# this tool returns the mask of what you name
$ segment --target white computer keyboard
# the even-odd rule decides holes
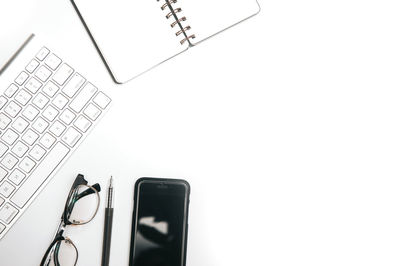
[[[56,171],[93,127],[110,105],[111,99],[46,47],[43,47],[26,62],[22,71],[18,72],[0,98],[0,240],[54,175]]]

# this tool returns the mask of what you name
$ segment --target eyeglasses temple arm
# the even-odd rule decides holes
[[[64,237],[59,234],[54,238],[54,239],[46,251],[41,261],[40,266],[46,266],[49,264],[45,264],[49,254],[51,251],[53,247],[58,241],[66,239]],[[63,231],[59,232],[62,234]]]

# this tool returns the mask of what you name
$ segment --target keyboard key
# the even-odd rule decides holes
[[[104,94],[105,93],[99,92],[96,97],[95,97],[93,101],[100,107],[104,110],[111,101],[111,99]]]
[[[22,105],[26,105],[28,103],[32,96],[25,90],[23,89],[19,91],[15,97],[15,100]]]
[[[38,139],[39,135],[35,133],[35,132],[30,129],[28,129],[26,133],[22,136],[22,140],[26,142],[29,145],[31,145]]]
[[[68,109],[66,109],[61,113],[60,118],[64,123],[68,125],[74,120],[75,116],[75,114],[71,111]]]
[[[10,181],[16,185],[19,185],[24,179],[26,175],[23,173],[18,169],[14,169],[14,171],[12,172],[8,178]]]
[[[45,129],[49,126],[49,123],[42,118],[40,116],[33,124],[32,126],[37,132],[42,133],[46,130]]]
[[[61,122],[57,121],[55,121],[53,125],[50,128],[50,132],[52,132],[55,136],[59,137],[63,133],[66,128],[66,126],[64,126]]]
[[[59,85],[63,85],[66,81],[72,74],[74,71],[71,67],[66,64],[63,64],[54,75],[53,78],[54,81]]]
[[[57,166],[61,163],[65,156],[69,153],[69,149],[64,145],[62,143],[58,142],[54,147],[37,167],[33,173],[29,177],[21,186],[11,198],[11,201],[15,204],[21,209],[29,200],[42,183],[52,174]]]
[[[61,139],[69,146],[72,147],[77,143],[82,136],[77,130],[72,127],[70,128],[68,128],[64,135],[63,135]]]
[[[3,130],[8,126],[11,121],[11,119],[4,114],[2,113],[0,113],[0,129],[4,129]]]
[[[68,99],[61,94],[59,94],[54,98],[53,102],[54,106],[56,106],[59,110],[60,108],[60,110],[64,108],[68,102]]]
[[[6,181],[0,185],[0,194],[5,197],[6,197],[6,198],[10,196],[11,194],[15,189],[15,187],[10,184],[10,183]]]
[[[18,141],[11,150],[17,157],[22,158],[23,156],[28,150],[29,149],[28,146],[27,146],[20,141]]]
[[[30,92],[34,94],[41,88],[42,84],[42,83],[35,78],[31,77],[33,78],[30,78],[28,82],[25,84],[25,88],[29,90]]]
[[[8,149],[8,146],[1,142],[0,143],[0,157],[2,157]]]
[[[49,148],[54,144],[56,140],[53,136],[48,133],[45,133],[42,138],[41,138],[39,142],[46,148],[48,149]]]
[[[6,106],[5,111],[8,115],[9,115],[14,118],[21,110],[22,108],[17,104],[13,101],[12,101]]]
[[[4,107],[4,106],[7,102],[7,100],[4,96],[0,96],[0,109]]]
[[[94,121],[95,120],[96,120],[101,113],[100,109],[99,109],[94,105],[91,102],[86,108],[84,111],[84,114],[88,116],[89,118],[90,119]]]
[[[49,100],[44,94],[40,93],[38,93],[36,97],[33,99],[32,103],[37,107],[40,109],[43,109],[45,105],[49,102]]]
[[[29,121],[33,121],[39,113],[39,112],[36,108],[31,105],[28,105],[26,109],[22,112],[22,115],[28,119]]]
[[[52,121],[53,121],[58,114],[59,113],[55,108],[50,105],[49,106],[48,105],[44,111],[43,111],[42,115],[51,122]]]
[[[35,162],[28,157],[23,158],[19,165],[20,168],[27,173],[31,172],[31,171],[36,164]]]
[[[0,181],[2,181],[6,176],[8,172],[4,169],[1,167],[0,168]]]
[[[97,91],[97,88],[90,83],[87,83],[84,87],[75,98],[71,103],[70,106],[71,109],[77,112],[80,112],[83,108],[94,95]]]
[[[40,60],[41,61],[43,61],[49,53],[50,52],[46,47],[42,47],[44,48],[40,48],[42,49],[37,53],[36,58]]]
[[[2,205],[5,201],[1,196],[0,198],[0,206],[2,206]],[[0,224],[0,234],[2,231],[5,227],[1,224],[0,222]],[[2,226],[4,227],[4,228],[3,229]]]
[[[15,165],[17,164],[18,160],[18,159],[9,153],[8,154],[7,153],[1,162],[1,164],[7,168],[7,169],[12,170]]]
[[[59,89],[60,88],[51,81],[47,82],[43,89],[43,92],[49,96],[49,97],[53,97]]]
[[[18,89],[18,86],[14,84],[12,84],[5,90],[4,94],[8,97],[9,97],[9,98],[13,96]]]
[[[1,137],[2,140],[6,143],[10,145],[12,145],[16,140],[17,138],[18,140],[19,135],[11,129],[7,129],[3,135]]]
[[[45,64],[51,68],[52,70],[56,70],[56,69],[61,63],[61,59],[56,56],[57,55],[52,54],[46,59]]]
[[[29,76],[27,73],[23,71],[23,72],[20,73],[15,80],[16,83],[21,86],[22,85],[23,85],[25,81],[26,81]]]
[[[36,144],[29,153],[29,155],[33,158],[38,161],[43,157],[46,152],[47,151],[40,146],[41,145]]]
[[[27,128],[29,124],[26,120],[21,117],[19,117],[13,122],[12,127],[13,128],[18,132],[21,133]]]
[[[0,223],[0,234],[4,231],[5,227],[4,225]],[[0,207],[4,201],[4,199],[3,201],[0,197]]]
[[[33,73],[38,66],[39,66],[39,62],[37,60],[33,59],[32,59],[28,65],[27,65],[25,69],[30,73]]]
[[[85,82],[86,80],[80,74],[76,73],[75,73],[71,79],[65,86],[62,90],[68,97],[72,98],[76,93],[82,86]]]
[[[8,203],[6,203],[0,210],[0,220],[5,223],[8,224],[9,224],[18,213],[18,210],[10,204]]]
[[[47,80],[50,76],[52,73],[49,69],[44,66],[42,66],[36,71],[35,76],[41,80],[43,82],[47,81]]]
[[[83,116],[81,115],[75,120],[74,125],[75,126],[80,130],[83,132],[86,132],[91,125],[91,122]]]

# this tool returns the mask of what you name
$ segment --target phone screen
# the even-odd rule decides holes
[[[136,200],[137,208],[135,223],[135,233],[133,257],[133,266],[184,266],[185,235],[187,215],[186,209],[188,189],[186,185],[182,183],[172,183],[150,182],[146,181],[139,184]]]

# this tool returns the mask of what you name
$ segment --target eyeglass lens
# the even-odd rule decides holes
[[[78,258],[78,252],[74,244],[69,240],[61,240],[56,243],[54,247],[54,251],[49,255],[50,257],[48,261],[50,263],[45,265],[52,266],[75,266]]]
[[[73,224],[84,224],[89,222],[93,219],[97,212],[99,204],[99,196],[97,192],[94,188],[84,185],[79,185],[73,192],[67,204],[68,210],[67,219]]]

